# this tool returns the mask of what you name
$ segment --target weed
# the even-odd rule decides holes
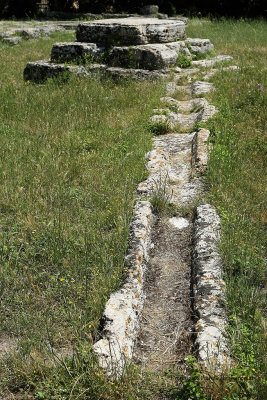
[[[161,214],[166,213],[172,208],[171,204],[170,204],[172,196],[172,193],[168,193],[168,173],[164,178],[160,176],[158,181],[154,183],[150,200],[153,207],[153,211],[157,214]]]
[[[191,58],[184,53],[179,51],[177,59],[175,63],[175,66],[177,66],[181,68],[189,68],[191,66],[191,62],[192,62]]]
[[[167,120],[163,119],[162,120],[154,121],[150,121],[148,125],[150,132],[154,135],[163,135],[169,133],[171,130],[170,126]]]

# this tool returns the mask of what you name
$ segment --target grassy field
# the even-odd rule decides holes
[[[227,72],[216,75],[213,79],[218,90],[210,99],[221,112],[207,125],[211,131],[213,144],[207,177],[210,188],[209,199],[217,208],[222,220],[222,235],[221,250],[227,275],[227,295],[229,307],[229,335],[236,364],[232,372],[219,377],[207,376],[196,367],[193,360],[188,360],[190,375],[186,379],[178,373],[167,371],[157,376],[142,373],[133,365],[121,382],[109,382],[98,369],[90,347],[97,336],[99,319],[109,294],[118,287],[125,273],[123,260],[127,247],[127,237],[135,187],[144,177],[144,155],[151,145],[151,134],[147,126],[148,118],[163,92],[163,86],[149,83],[132,83],[116,85],[108,81],[73,79],[63,85],[52,81],[40,86],[23,83],[22,72],[26,62],[48,57],[53,42],[73,39],[69,33],[13,47],[4,46],[1,52],[0,155],[0,220],[1,274],[0,283],[1,305],[1,329],[0,346],[19,346],[19,352],[0,361],[1,389],[5,398],[61,400],[70,399],[170,399],[263,400],[266,389],[266,323],[264,319],[266,303],[264,255],[266,215],[264,209],[266,180],[264,166],[266,150],[266,57],[267,24],[262,21],[218,21],[202,23],[193,19],[186,31],[189,37],[207,37],[213,42],[217,53],[233,55],[241,68],[239,72]]]
[[[128,229],[133,205],[133,193],[137,185],[145,176],[144,155],[151,147],[151,136],[147,121],[163,92],[163,86],[149,83],[128,83],[117,85],[109,81],[74,79],[63,85],[52,81],[44,85],[24,84],[22,73],[27,61],[48,57],[52,44],[57,40],[71,40],[70,33],[37,42],[27,42],[12,48],[5,46],[1,53],[1,71],[0,135],[1,185],[0,193],[1,253],[1,340],[3,346],[7,345],[11,348],[18,340],[19,354],[1,365],[2,383],[8,382],[9,390],[13,392],[21,390],[25,397],[30,393],[42,393],[37,388],[42,381],[48,382],[50,374],[59,377],[67,372],[66,395],[79,375],[78,368],[74,374],[65,364],[60,353],[68,354],[75,347],[75,362],[81,364],[81,368],[87,368],[91,345],[97,334],[99,319],[110,293],[118,287],[124,275],[124,257],[127,246]],[[49,399],[66,398],[62,382],[54,382],[54,390],[44,389]],[[101,388],[95,398],[101,398]],[[89,368],[95,368],[92,361]]]
[[[267,49],[266,45],[267,23],[262,21],[221,21],[199,25],[198,20],[193,20],[188,30],[188,35],[203,37],[208,37],[214,44],[217,52],[233,55],[241,70],[237,73],[227,72],[219,74],[213,78],[217,91],[209,100],[219,109],[219,114],[206,125],[211,131],[213,145],[207,177],[210,188],[209,199],[216,207],[221,217],[222,229],[221,251],[226,272],[229,325],[228,332],[236,365],[231,374],[220,381],[206,377],[204,384],[207,394],[213,399],[263,399],[267,391],[266,357],[267,351],[266,306],[266,162],[267,69]]]

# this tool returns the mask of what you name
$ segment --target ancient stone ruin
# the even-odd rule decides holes
[[[76,31],[76,42],[55,43],[51,52],[51,59],[28,63],[24,71],[24,78],[39,83],[44,81],[48,78],[70,73],[74,73],[89,76],[98,72],[104,72],[113,77],[121,76],[143,78],[151,78],[164,77],[170,73],[170,68],[175,67],[180,54],[193,59],[196,53],[204,54],[209,52],[214,48],[208,39],[186,39],[184,19],[166,19],[131,17],[126,18],[92,21],[79,24]]]
[[[197,54],[205,55],[212,50],[213,46],[208,39],[187,39],[185,35],[185,22],[178,19],[126,18],[79,23],[76,34],[77,41],[70,43],[56,43],[52,48],[51,59],[28,63],[24,72],[25,79],[43,83],[48,77],[55,77],[65,73],[78,73],[89,77],[97,71],[115,77],[146,78],[171,77],[166,84],[166,95],[161,98],[161,105],[150,119],[152,126],[166,126],[165,132],[157,131],[152,150],[146,154],[148,175],[147,179],[139,184],[136,191],[137,199],[134,209],[130,233],[129,247],[126,259],[128,275],[122,287],[110,296],[103,314],[101,335],[92,348],[100,364],[111,378],[123,375],[129,363],[133,361],[151,372],[172,365],[181,366],[193,347],[197,350],[199,360],[214,371],[231,365],[231,358],[224,335],[226,321],[223,271],[217,243],[220,238],[220,221],[215,209],[203,199],[205,184],[202,175],[207,166],[209,147],[209,130],[202,128],[198,129],[197,123],[206,121],[218,112],[203,96],[217,88],[207,79],[218,71],[218,63],[232,60],[231,56],[220,55],[206,60],[193,60]],[[192,210],[179,215],[156,214],[151,202],[155,196],[170,201],[179,210],[187,208]],[[177,59],[186,57],[192,59],[191,68],[183,69],[177,66]],[[173,96],[175,92],[185,95],[183,100],[178,100]],[[239,68],[235,66],[223,66],[221,71]],[[196,201],[201,204],[195,208]]]

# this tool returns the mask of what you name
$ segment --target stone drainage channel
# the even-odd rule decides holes
[[[198,205],[189,217],[173,217],[154,215],[151,200],[154,196],[162,196],[180,209],[193,207],[205,190],[202,176],[207,164],[209,131],[205,129],[187,133],[197,121],[205,121],[218,111],[206,99],[197,97],[186,101],[178,101],[168,96],[161,99],[164,104],[174,106],[180,112],[170,111],[164,115],[156,109],[152,121],[166,121],[174,129],[179,126],[179,132],[158,136],[154,139],[154,147],[147,155],[147,168],[150,173],[148,179],[137,187],[137,191],[141,198],[147,198],[136,203],[132,222],[130,238],[131,247],[127,259],[129,270],[128,278],[120,290],[112,295],[107,303],[103,316],[104,326],[101,339],[93,347],[99,358],[100,365],[113,377],[122,375],[127,364],[132,360],[142,365],[143,369],[152,371],[167,368],[171,365],[182,366],[187,355],[196,350],[201,363],[208,367],[219,370],[225,365],[229,366],[230,358],[224,333],[226,322],[224,290],[225,286],[222,276],[222,267],[217,245],[220,238],[220,221],[215,208],[208,204]],[[178,78],[185,75],[185,70],[176,75],[176,81],[168,83],[166,89],[167,95],[179,89],[191,95],[200,95],[216,88],[210,83],[205,81],[196,81],[186,87],[177,85]],[[205,61],[200,61],[199,65],[205,65]],[[193,70],[187,70],[187,75],[191,74]],[[209,72],[210,76],[215,70]]]
[[[212,50],[213,46],[208,39],[186,39],[184,21],[128,18],[119,20],[97,21],[79,24],[76,32],[77,42],[55,44],[51,52],[51,59],[28,63],[24,72],[24,78],[39,83],[50,77],[59,75],[68,71],[90,77],[96,71],[103,71],[112,75],[143,78],[172,77],[166,86],[166,97],[162,97],[162,106],[151,119],[151,123],[170,127],[173,132],[154,138],[154,147],[147,155],[148,179],[137,187],[139,199],[135,205],[129,240],[130,245],[126,262],[128,266],[128,276],[123,286],[109,298],[104,311],[102,337],[93,347],[100,364],[112,378],[120,376],[124,373],[127,364],[133,361],[141,364],[143,369],[152,370],[183,365],[185,357],[196,349],[200,360],[206,367],[221,368],[225,364],[229,365],[230,358],[224,333],[226,322],[224,290],[225,286],[222,276],[222,268],[217,246],[220,236],[220,221],[215,209],[210,204],[202,204],[194,208],[194,204],[201,202],[205,188],[202,176],[207,164],[209,131],[205,129],[193,130],[197,122],[206,121],[218,111],[202,96],[216,88],[207,80],[218,70],[214,68],[219,62],[233,60],[228,56],[217,56],[211,59],[192,61],[192,68],[184,70],[174,66],[180,53],[192,58],[195,52],[204,54]],[[164,202],[170,201],[179,209],[191,208],[194,212],[186,212],[180,216],[154,215],[151,201],[155,197]],[[107,64],[79,65],[66,67],[62,60],[72,61],[90,56],[97,63],[108,50]],[[184,93],[189,100],[179,101],[171,96],[178,91]],[[202,81],[194,80],[200,70],[204,76]],[[186,87],[178,84],[181,78],[189,83]],[[237,69],[236,65],[219,69]],[[127,64],[131,60],[131,69]],[[121,45],[114,46],[114,42]]]

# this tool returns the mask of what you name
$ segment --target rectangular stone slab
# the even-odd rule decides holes
[[[47,59],[34,62],[28,62],[25,68],[23,73],[25,81],[32,81],[36,83],[41,83],[45,82],[49,78],[56,78],[61,77],[67,80],[70,74],[82,76],[90,78],[93,75],[101,73],[106,70],[106,65],[100,64],[92,64],[87,66],[77,65],[69,65],[49,62],[51,61]]]
[[[197,53],[204,54],[209,52],[213,50],[214,48],[213,44],[211,43],[209,39],[190,38],[188,38],[185,42],[188,46],[189,44],[189,48],[192,53]]]
[[[152,70],[157,70],[170,67],[170,66],[174,65],[178,57],[178,52],[179,46],[177,46],[177,49],[171,48],[164,44],[149,44],[145,45],[141,45],[130,47],[114,47],[111,52],[109,59],[109,64],[112,66],[130,68],[138,68]]]
[[[90,61],[99,60],[104,51],[104,48],[98,46],[94,43],[74,42],[60,42],[54,44],[52,48],[51,55],[51,61],[56,62],[67,62],[74,61],[83,62]]]
[[[131,79],[144,80],[148,79],[152,80],[168,78],[170,70],[161,70],[151,71],[143,69],[123,69],[125,68],[108,67],[104,64],[93,64],[84,66],[82,65],[68,65],[49,62],[51,61],[46,59],[33,62],[28,62],[24,70],[24,80],[28,81],[32,81],[36,83],[44,83],[49,78],[56,78],[62,76],[67,79],[70,74],[82,76],[89,79],[95,75],[100,76],[104,74],[117,81],[121,79]]]
[[[164,43],[174,41],[185,38],[185,24],[180,21],[162,19],[146,18],[126,18],[124,19],[116,19],[92,21],[79,24],[77,28],[76,35],[77,41],[82,42],[87,42],[101,44],[107,46],[114,46],[135,45],[151,43]]]

